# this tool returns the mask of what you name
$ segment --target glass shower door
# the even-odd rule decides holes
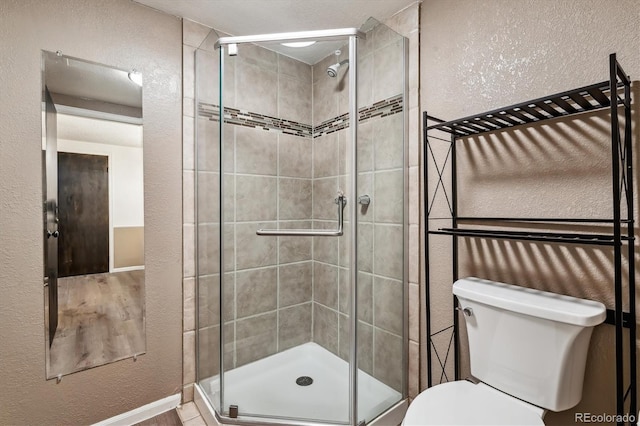
[[[371,420],[405,397],[405,348],[404,205],[404,68],[390,68],[390,62],[404,61],[403,39],[374,21],[360,30],[333,30],[296,34],[296,41],[315,41],[306,47],[283,46],[282,34],[219,38],[213,32],[196,55],[197,149],[196,153],[198,318],[198,383],[220,416],[260,424],[268,420],[286,424],[354,424]],[[366,32],[367,40],[357,39]]]
[[[406,397],[406,285],[407,281],[405,259],[407,219],[406,198],[405,120],[406,68],[406,39],[371,17],[361,29],[366,33],[366,47],[359,49],[358,63],[359,67],[358,96],[360,113],[357,148],[357,169],[359,196],[362,203],[359,207],[357,248],[358,292],[357,296],[358,314],[358,419],[369,422]]]
[[[213,29],[195,53],[196,96],[195,121],[196,142],[195,149],[195,193],[196,215],[195,220],[197,296],[196,340],[197,344],[196,362],[198,383],[216,410],[220,410],[220,364],[221,360],[220,347],[220,329],[224,321],[221,314],[220,296],[221,292],[220,263],[220,161],[219,105],[220,93],[218,82],[220,61],[219,52],[214,47],[219,35]]]
[[[348,313],[340,307],[347,306],[349,296],[340,285],[349,281],[348,239],[344,230],[348,225],[343,193],[349,198],[349,177],[345,162],[346,129],[349,113],[349,76],[346,62],[335,68],[335,76],[330,76],[327,69],[349,58],[349,48],[345,37],[327,42],[318,39],[314,45],[321,55],[307,63],[284,54],[281,42],[221,43],[221,103],[224,109],[221,182],[224,211],[223,219],[222,252],[226,269],[222,289],[223,305],[232,305],[225,326],[221,397],[221,413],[229,417],[254,418],[273,418],[294,422],[307,421],[345,424],[349,423],[349,357],[350,349]]]

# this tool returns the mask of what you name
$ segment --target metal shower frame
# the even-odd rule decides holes
[[[430,311],[429,235],[453,235],[452,264],[453,281],[458,280],[458,237],[464,237],[581,245],[613,246],[614,286],[614,309],[607,309],[606,323],[615,325],[616,393],[616,412],[620,421],[625,414],[633,415],[632,419],[638,415],[637,396],[636,314],[635,293],[633,176],[631,99],[631,81],[618,62],[615,53],[609,57],[609,80],[603,82],[452,121],[442,121],[423,112],[423,156],[425,188],[428,188],[428,167],[431,157],[439,178],[431,201],[424,197],[425,233],[426,295],[427,376],[429,388],[434,384],[432,367],[433,351],[443,371],[439,382],[444,378],[452,342],[455,380],[460,380],[460,341],[457,299],[453,297],[453,325],[432,333]],[[583,218],[559,218],[471,217],[458,215],[456,144],[458,139],[541,121],[609,108],[611,124],[612,218],[601,219]],[[563,224],[610,225],[614,229],[610,234],[555,232],[521,232],[482,228],[460,228],[459,223],[469,221],[491,223],[529,223],[539,225],[546,223]],[[441,186],[451,214],[452,227],[429,231],[429,214]],[[433,130],[450,133],[450,144],[445,163],[439,168],[429,138],[448,141],[428,133]],[[623,264],[622,247],[627,244],[628,268],[628,312],[623,312]],[[448,331],[452,332],[444,361],[437,351],[432,339],[436,335]],[[447,194],[443,179],[445,164],[451,159],[451,195]],[[628,368],[625,376],[625,352],[623,342],[623,328],[628,328]],[[624,132],[620,131],[620,114],[624,116]],[[621,217],[621,206],[624,201],[627,217]],[[629,411],[624,410],[628,398]],[[626,388],[625,377],[630,384]]]

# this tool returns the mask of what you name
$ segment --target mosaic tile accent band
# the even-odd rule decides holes
[[[376,102],[371,106],[360,108],[358,111],[358,119],[359,123],[363,123],[377,117],[381,118],[402,112],[402,94],[397,96]],[[325,121],[313,128],[313,139],[325,135],[347,128],[349,124],[348,112],[330,120]]]
[[[251,112],[246,112],[234,108],[226,107],[224,117],[226,123],[255,128],[261,128],[268,131],[273,130],[301,137],[312,138],[312,126],[310,125]],[[217,122],[219,114],[219,106],[210,104],[200,103],[198,106],[198,115]]]
[[[283,133],[306,138],[315,138],[347,128],[349,124],[348,112],[321,123],[316,127],[306,124],[251,112],[242,111],[238,109],[226,107],[224,117],[226,123],[254,128],[261,128],[268,131],[279,131]],[[402,94],[387,99],[379,101],[370,106],[360,108],[358,112],[358,120],[361,124],[377,117],[381,118],[402,112]],[[207,118],[213,121],[218,121],[219,111],[219,106],[205,103],[198,103],[198,116]]]

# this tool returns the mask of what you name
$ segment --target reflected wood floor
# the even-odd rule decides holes
[[[145,352],[144,311],[144,270],[123,272],[97,274],[58,278],[59,319],[58,328],[49,351],[50,377],[98,366]]]

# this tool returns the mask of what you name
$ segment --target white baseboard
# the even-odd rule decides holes
[[[94,424],[93,426],[129,426],[138,423],[175,408],[181,403],[181,394],[178,393],[135,409],[110,418]]]
[[[145,265],[141,265],[137,266],[130,266],[126,267],[112,268],[114,269],[110,272],[116,273],[114,272],[124,272],[128,271],[145,270]]]

